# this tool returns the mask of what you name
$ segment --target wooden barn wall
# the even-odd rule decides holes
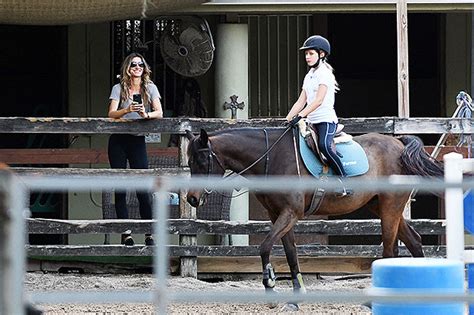
[[[307,70],[306,64],[299,50],[300,45],[312,32],[312,25],[313,19],[311,15],[260,15],[240,18],[240,23],[248,23],[249,33],[249,117],[266,117],[285,116],[292,104],[298,97],[302,80]]]

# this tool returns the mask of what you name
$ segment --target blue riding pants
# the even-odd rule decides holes
[[[346,173],[344,169],[343,165],[337,153],[332,150],[332,144],[337,127],[337,123],[321,122],[322,123],[312,124],[313,129],[317,130],[318,138],[318,145],[319,149],[323,154],[326,158],[332,170],[342,177],[346,177]]]
[[[116,169],[127,169],[127,159],[131,169],[148,169],[147,151],[146,150],[145,137],[126,134],[114,134],[110,136],[108,146],[108,155],[111,168]],[[152,198],[149,192],[137,192],[137,198],[139,202],[140,217],[143,219],[152,219],[152,206],[151,202]],[[126,202],[126,192],[122,191],[115,191],[115,207],[118,220],[119,219],[128,219],[129,215]]]

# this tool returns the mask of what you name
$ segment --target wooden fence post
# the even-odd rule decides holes
[[[397,33],[398,79],[398,116],[402,118],[407,118],[410,116],[409,109],[410,111],[409,102],[409,70],[408,47],[408,21],[407,0],[397,0],[396,10],[397,8]],[[411,219],[411,200],[408,200],[403,213],[403,217],[406,219]]]
[[[407,118],[410,116],[409,111],[409,69],[408,46],[408,23],[407,0],[397,0],[397,25],[398,69],[398,113],[400,118]]]
[[[180,257],[180,275],[183,277],[192,277],[197,278],[197,257]],[[180,192],[179,206],[180,212],[180,218],[185,219],[196,219],[196,210],[189,205],[186,201],[186,191],[182,190]],[[184,167],[187,166],[188,157],[187,156],[187,148],[189,141],[185,136],[180,136],[179,147],[179,159],[180,167]],[[179,244],[182,246],[193,246],[197,245],[197,235],[184,235],[180,234],[179,239]]]
[[[16,181],[12,173],[4,170],[0,170],[0,314],[24,314],[23,295],[23,285],[25,266],[25,229],[23,219],[23,202],[26,198],[23,189]]]

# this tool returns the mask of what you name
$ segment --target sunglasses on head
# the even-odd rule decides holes
[[[138,66],[142,68],[146,67],[145,66],[143,62],[137,62],[139,63],[133,62],[131,62],[130,65],[131,68],[133,68]]]

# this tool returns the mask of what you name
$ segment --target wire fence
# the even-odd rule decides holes
[[[443,301],[458,302],[474,302],[474,294],[467,292],[463,294],[437,291],[413,290],[400,293],[386,292],[382,290],[370,289],[363,292],[336,292],[282,293],[275,295],[268,295],[251,292],[188,292],[174,293],[167,290],[168,267],[169,261],[167,247],[169,240],[167,221],[169,217],[168,192],[175,190],[200,189],[205,188],[219,191],[245,187],[251,191],[266,192],[275,192],[314,191],[315,185],[329,191],[339,188],[341,184],[336,180],[320,181],[314,178],[282,177],[259,177],[226,179],[210,177],[195,178],[183,177],[165,177],[83,176],[14,176],[9,173],[1,173],[1,190],[6,197],[3,209],[9,209],[5,215],[8,219],[0,220],[0,230],[2,234],[0,241],[0,314],[23,314],[23,279],[25,271],[25,251],[17,250],[25,245],[25,219],[29,212],[24,202],[29,191],[84,191],[108,189],[131,189],[156,192],[157,197],[153,206],[154,216],[153,227],[158,240],[154,252],[155,287],[151,292],[62,292],[32,293],[29,298],[35,303],[91,303],[140,302],[153,303],[158,313],[165,315],[169,302],[233,302],[252,303],[285,302],[292,300],[307,302],[365,303],[370,302],[413,302],[422,300],[427,303]],[[466,190],[474,187],[474,179],[454,180],[447,178],[434,180],[416,176],[400,176],[373,179],[369,181],[351,177],[345,182],[347,187],[363,191],[410,191],[414,189],[424,192],[445,191],[447,199],[451,198],[447,193],[454,192],[459,199],[459,191]],[[449,165],[468,172],[474,169],[473,159],[465,159]],[[453,204],[446,203],[446,213],[452,211],[451,207],[459,207],[459,200]],[[447,174],[453,170],[445,169]],[[464,230],[458,226],[453,229]]]

